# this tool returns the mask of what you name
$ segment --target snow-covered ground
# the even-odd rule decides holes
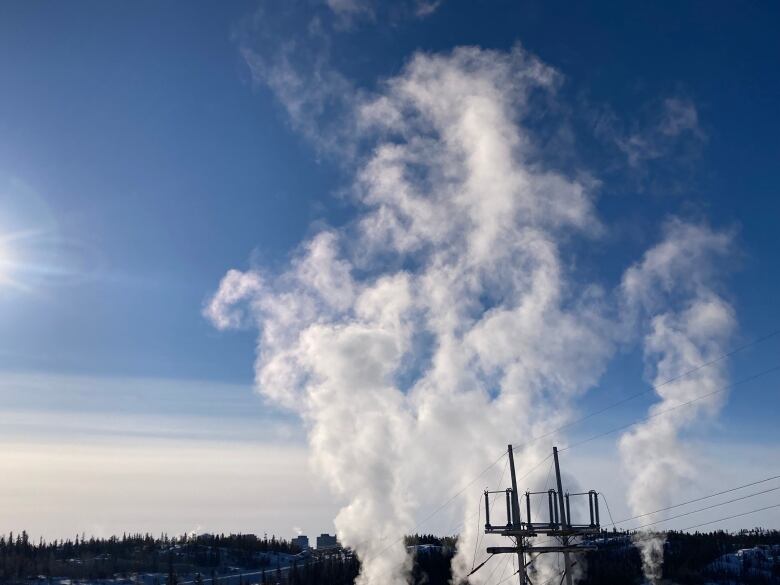
[[[729,553],[720,557],[707,567],[708,571],[716,574],[720,573],[730,576],[744,576],[770,578],[773,572],[780,564],[780,545],[761,545],[756,547],[741,549],[733,553]]]

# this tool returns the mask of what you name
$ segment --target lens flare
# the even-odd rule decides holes
[[[29,235],[25,232],[19,232],[0,236],[0,287],[5,288],[9,287],[21,290],[29,290],[19,279],[19,273],[22,266],[17,252],[18,242]]]

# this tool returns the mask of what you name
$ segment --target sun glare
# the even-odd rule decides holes
[[[12,284],[12,255],[6,238],[0,238],[0,285]]]
[[[0,287],[11,287],[22,290],[29,290],[18,280],[19,264],[19,259],[17,251],[17,240],[26,238],[26,233],[22,232],[17,232],[0,236]]]

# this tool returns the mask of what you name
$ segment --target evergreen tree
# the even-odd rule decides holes
[[[177,585],[178,581],[174,568],[173,561],[173,555],[171,551],[169,551],[168,558],[168,579],[166,585]]]

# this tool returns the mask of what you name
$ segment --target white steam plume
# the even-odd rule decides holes
[[[651,415],[723,388],[726,382],[725,362],[720,362],[684,375],[688,371],[721,355],[737,324],[733,309],[717,292],[716,263],[729,255],[733,239],[729,233],[716,232],[707,227],[672,220],[667,223],[663,241],[647,252],[641,262],[626,271],[622,284],[622,292],[631,320],[639,319],[644,332],[644,352],[652,383],[660,400],[649,409]],[[621,457],[630,479],[629,506],[637,514],[669,505],[678,489],[693,476],[690,455],[680,437],[681,433],[699,419],[715,415],[724,400],[724,394],[715,394],[686,407],[672,410],[662,416],[652,418],[623,435],[620,440]],[[657,583],[662,573],[664,535],[660,534],[642,534],[637,539],[647,580]]]
[[[228,272],[205,312],[217,327],[226,328],[252,321],[260,330],[255,374],[259,393],[299,413],[307,425],[313,463],[335,492],[349,501],[334,520],[341,543],[354,548],[362,560],[361,585],[405,584],[410,564],[401,538],[415,526],[416,511],[439,503],[503,451],[507,442],[547,430],[567,419],[574,398],[596,382],[612,352],[611,326],[603,317],[601,289],[569,285],[566,238],[589,236],[601,229],[592,209],[591,180],[567,176],[542,167],[526,123],[534,114],[535,96],[553,99],[559,75],[518,47],[508,53],[463,47],[445,55],[416,54],[400,75],[387,81],[376,95],[360,98],[349,126],[359,134],[356,141],[374,144],[355,175],[354,192],[359,214],[351,225],[322,231],[301,246],[285,273],[271,275],[260,269]],[[454,568],[457,578],[467,574],[478,530],[468,521],[462,530]],[[547,454],[548,446],[538,442],[517,452],[519,475]],[[485,575],[477,572],[471,582],[482,583]],[[471,491],[465,511],[473,511]]]

